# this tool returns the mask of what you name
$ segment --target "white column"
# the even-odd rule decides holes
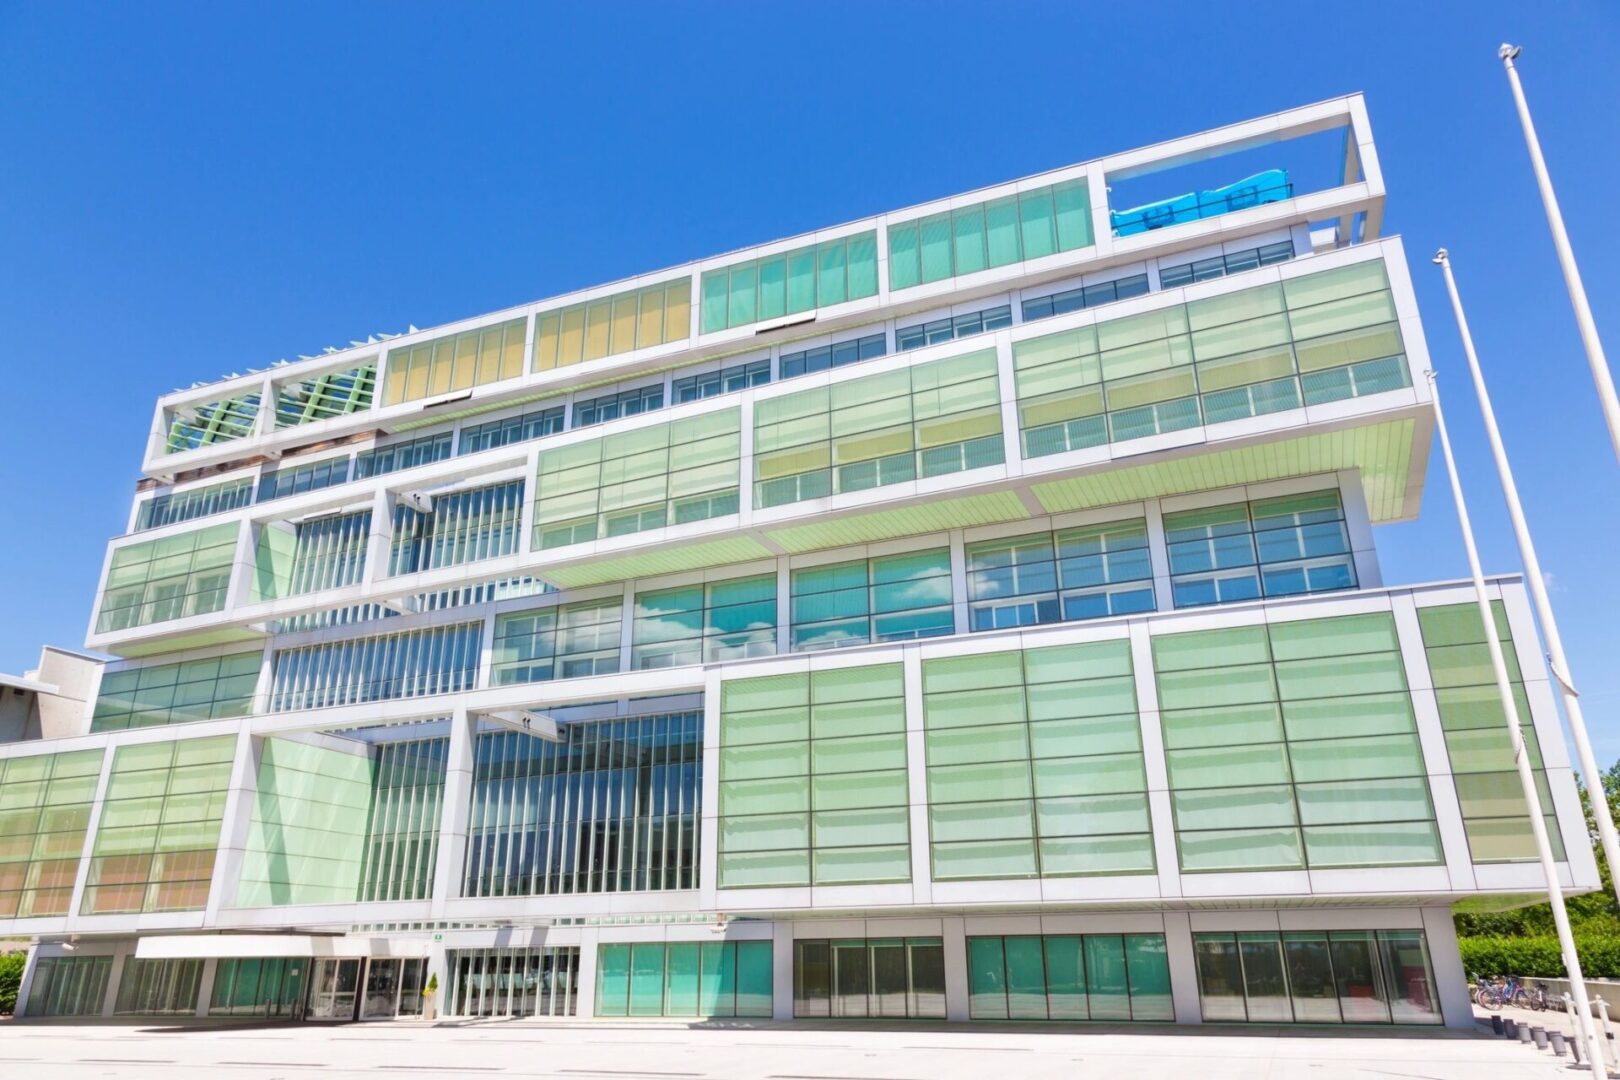
[[[135,938],[118,941],[113,950],[111,967],[100,1013],[103,1018],[113,1016],[123,975],[128,961],[133,955],[136,944]]]
[[[575,1017],[581,1019],[594,1019],[594,995],[597,981],[596,972],[600,931],[596,927],[583,928],[581,933],[577,991],[575,997]]]
[[[957,634],[971,633],[964,534],[962,529],[953,529],[948,532],[953,610],[953,625]]]
[[[791,921],[777,920],[773,925],[773,1005],[772,1018],[776,1020],[793,1020],[793,968],[794,952],[793,925]]]
[[[1138,705],[1139,724],[1158,880],[1159,894],[1164,897],[1177,897],[1181,895],[1178,851],[1172,813],[1166,756],[1159,712],[1149,624],[1147,620],[1133,620],[1129,626],[1133,676]]]
[[[1186,912],[1166,912],[1163,917],[1175,1021],[1179,1024],[1201,1024],[1202,1020],[1197,978],[1196,961],[1190,925],[1190,915]]]
[[[263,741],[253,737],[245,723],[238,733],[230,780],[222,817],[219,846],[205,911],[204,925],[216,925],[220,908],[234,902],[250,837],[258,774],[263,752]]]
[[[931,903],[931,859],[923,701],[921,651],[913,645],[902,652],[907,768],[913,903],[924,905]]]
[[[964,1022],[970,1019],[970,992],[967,965],[967,950],[964,918],[959,917],[946,917],[941,920],[942,941],[944,961],[946,1020],[956,1022]]]
[[[109,743],[104,750],[102,765],[86,831],[84,842],[76,873],[74,889],[70,901],[66,923],[70,929],[78,919],[83,904],[100,821],[103,811],[112,768],[117,750],[116,743]]]
[[[459,705],[452,716],[434,881],[431,909],[433,919],[443,918],[447,900],[459,895],[462,871],[466,856],[475,755],[476,719]]]
[[[36,943],[29,948],[24,970],[19,986],[13,1014],[13,1018],[23,1018],[26,1014],[28,1001],[40,957],[41,947]]]
[[[1150,556],[1150,567],[1153,577],[1156,611],[1174,611],[1167,544],[1160,501],[1156,499],[1147,499],[1144,504],[1144,512]]]
[[[216,975],[218,960],[213,957],[204,958],[198,988],[195,1009],[195,1015],[199,1018],[207,1017],[211,998],[211,994]]]
[[[1473,1030],[1475,1026],[1473,1006],[1468,994],[1467,976],[1461,961],[1452,914],[1448,906],[1421,908],[1422,920],[1435,980],[1435,989],[1445,1027]]]

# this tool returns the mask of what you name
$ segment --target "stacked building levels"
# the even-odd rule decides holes
[[[1531,614],[1516,580],[1494,579],[1495,626],[1482,627],[1465,584],[1386,584],[1373,527],[1417,515],[1433,427],[1427,352],[1400,239],[1381,236],[1385,192],[1362,99],[1353,95],[561,297],[172,393],[159,399],[127,532],[110,541],[87,646],[111,654],[72,732],[0,746],[0,933],[35,939],[20,1006],[27,1015],[190,1014],[256,1016],[878,1017],[995,1020],[1472,1024],[1451,909],[1523,902],[1541,883],[1527,814],[1545,814],[1570,891],[1598,881]],[[1532,812],[1520,797],[1484,635],[1506,643],[1543,797]],[[1335,159],[1323,183],[1270,166],[1268,155],[1327,146]]]

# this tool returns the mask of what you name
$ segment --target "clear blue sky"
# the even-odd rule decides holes
[[[1620,471],[1609,450],[1495,47],[1504,38],[1527,46],[1521,67],[1600,325],[1619,364],[1620,10],[1610,3],[1112,4],[815,3],[811,4],[413,5],[0,4],[0,332],[6,348],[0,479],[7,509],[0,531],[0,671],[30,668],[41,643],[81,645],[105,544],[123,525],[157,393],[410,323],[424,327],[1359,89],[1365,91],[1390,193],[1385,231],[1406,236],[1435,364],[1442,374],[1488,570],[1518,569],[1438,272],[1426,260],[1440,243],[1450,247],[1604,760],[1620,758],[1620,669],[1613,615],[1620,600]],[[1384,575],[1392,583],[1463,577],[1466,567],[1437,451],[1421,521],[1377,531]]]

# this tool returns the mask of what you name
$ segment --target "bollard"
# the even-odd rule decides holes
[[[1528,1044],[1532,1042],[1532,1034],[1530,1025],[1526,1024],[1519,1024],[1517,1027],[1519,1042]]]
[[[1546,1030],[1540,1026],[1531,1027],[1531,1034],[1533,1042],[1538,1049],[1547,1049],[1549,1044]]]
[[[1598,1012],[1602,1037],[1600,1041],[1606,1052],[1606,1063],[1609,1068],[1620,1066],[1620,1050],[1616,1046],[1613,1029],[1610,1021],[1607,1002],[1599,995],[1594,999]]]
[[[1503,1018],[1497,1014],[1492,1014],[1490,1018],[1491,1026],[1494,1034],[1500,1036],[1505,1035],[1504,1023]]]
[[[1514,1039],[1518,1038],[1518,1025],[1511,1017],[1503,1020],[1504,1034],[1509,1039]]]
[[[1556,1056],[1563,1057],[1566,1052],[1566,1039],[1562,1032],[1554,1030],[1548,1033],[1548,1037],[1552,1049]]]

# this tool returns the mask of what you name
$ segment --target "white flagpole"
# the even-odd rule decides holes
[[[1582,1019],[1581,1028],[1595,1072],[1604,1060],[1603,1049],[1590,1023],[1590,1006],[1541,807],[1499,638],[1483,575],[1462,487],[1441,409],[1434,371],[1428,373],[1432,391],[1432,401],[1437,429],[1449,477],[1482,625],[1524,798],[1571,989],[1571,995]]]
[[[1599,400],[1608,428],[1616,457],[1620,460],[1620,404],[1574,255],[1514,62],[1521,52],[1520,47],[1503,43],[1498,52],[1506,70],[1542,199]]]
[[[1558,684],[1588,790],[1602,848],[1612,874],[1620,867],[1620,844],[1603,785],[1603,775],[1596,762],[1576,690],[1541,569],[1460,298],[1447,250],[1440,248],[1433,261],[1441,267],[1449,293],[1525,571],[1528,586],[1547,645],[1549,665]],[[1615,881],[1616,895],[1620,900],[1620,881]]]

